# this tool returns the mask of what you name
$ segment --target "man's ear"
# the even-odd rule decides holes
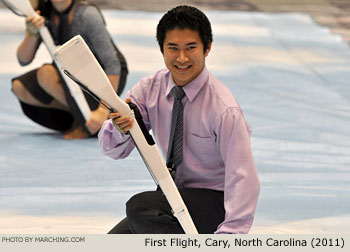
[[[210,42],[209,41],[208,46],[205,52],[205,57],[208,56],[209,53],[211,49],[212,42]]]

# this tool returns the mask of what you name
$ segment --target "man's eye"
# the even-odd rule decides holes
[[[179,49],[176,47],[168,47],[169,50],[177,51]]]
[[[191,46],[187,47],[187,50],[192,50],[196,48],[196,46]]]

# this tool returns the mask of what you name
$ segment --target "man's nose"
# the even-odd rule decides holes
[[[178,62],[183,63],[187,61],[188,59],[186,52],[183,48],[182,50],[179,50],[179,53],[177,59]]]

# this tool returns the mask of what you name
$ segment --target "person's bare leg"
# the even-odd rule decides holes
[[[56,69],[53,65],[46,64],[39,69],[37,73],[37,77],[39,85],[49,94],[54,97],[57,101],[63,104],[68,107],[61,81],[59,77],[59,74]],[[80,139],[89,137],[89,135],[83,127],[73,123],[72,127],[64,133],[63,138],[66,139]]]
[[[68,103],[67,103],[64,90],[60,79],[59,74],[54,66],[50,64],[46,64],[44,65],[38,69],[37,74],[37,79],[39,84],[41,88],[49,94],[57,101],[67,107],[68,107]]]
[[[41,102],[31,95],[31,94],[24,86],[21,81],[20,81],[16,79],[12,83],[12,90],[16,97],[22,102],[31,105],[46,108],[60,109],[63,110],[68,111],[68,108],[55,100],[54,100],[49,104],[45,104]]]

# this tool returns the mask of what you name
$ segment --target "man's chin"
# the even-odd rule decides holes
[[[178,78],[174,77],[176,78],[173,77],[175,84],[179,86],[184,86],[190,82],[191,80],[188,78]]]

